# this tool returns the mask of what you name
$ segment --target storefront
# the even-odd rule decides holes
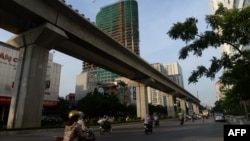
[[[18,49],[3,42],[0,42],[0,79],[1,77],[0,84],[0,121],[4,121],[6,123],[8,119],[9,110],[11,101],[12,94],[14,86],[15,79],[19,56],[19,49]],[[59,92],[60,79],[61,71],[61,65],[53,62],[53,54],[51,53],[50,52],[48,60],[48,64],[46,78],[43,106],[45,108],[52,108],[56,106],[58,102]]]

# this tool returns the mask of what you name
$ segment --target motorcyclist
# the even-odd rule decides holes
[[[87,131],[88,129],[85,124],[84,115],[84,113],[80,111],[79,112],[79,118],[77,122],[78,123],[81,125],[83,131]]]
[[[182,110],[179,114],[180,125],[183,125],[184,123],[184,112]]]
[[[109,120],[108,116],[104,115],[103,118],[101,118],[98,122],[100,125],[100,129],[102,129],[102,132],[111,132],[112,130],[111,124]]]
[[[83,121],[83,117],[84,115],[83,113],[76,110],[71,110],[73,111],[70,111],[68,116],[69,120],[66,122],[64,134],[63,141],[94,141],[96,140],[95,136],[93,132],[87,131],[87,129]]]
[[[146,114],[145,118],[144,119],[144,124],[151,124],[152,122],[151,118],[149,114]]]
[[[155,127],[159,126],[159,116],[156,114],[154,114],[153,119],[154,119]]]
[[[149,129],[152,133],[152,129],[153,127],[152,126],[153,122],[151,116],[148,114],[147,113],[144,119],[144,125],[148,127],[146,128],[150,128]]]
[[[79,111],[75,110],[71,110],[73,111],[70,111],[68,116],[69,120],[66,123],[64,132],[64,136],[63,141],[78,141],[83,140],[85,139],[85,135],[83,130],[82,129],[81,124],[80,124],[77,122],[79,118],[80,114],[79,116]]]

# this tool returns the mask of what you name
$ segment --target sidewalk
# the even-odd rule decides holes
[[[245,118],[244,116],[232,116],[226,115],[228,116],[225,116],[227,122],[232,125],[250,125],[250,120]]]

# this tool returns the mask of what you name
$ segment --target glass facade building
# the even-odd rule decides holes
[[[139,44],[139,32],[138,11],[138,6],[137,1],[133,0],[125,0],[112,4],[111,4],[101,8],[96,17],[96,25],[102,30],[115,40],[131,51],[137,55],[140,55]],[[94,65],[87,62],[83,62],[83,72],[91,72],[96,74],[97,76],[98,82],[103,83],[112,82],[116,80],[114,79],[120,76],[107,70],[100,68],[99,67]]]

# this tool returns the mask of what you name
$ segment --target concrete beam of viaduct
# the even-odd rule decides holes
[[[12,94],[12,98],[10,108],[8,121],[7,128],[22,128],[39,127],[41,126],[42,108],[44,94],[45,88],[45,82],[47,67],[49,51],[57,42],[68,37],[64,33],[64,32],[50,24],[44,24],[44,25],[26,32],[19,35],[15,36],[8,41],[8,43],[16,47],[20,48],[19,61],[17,68],[17,70],[14,89]]]
[[[34,0],[27,2],[27,0],[13,0],[11,1],[0,1],[1,15],[2,22],[0,24],[2,28],[16,34],[22,33],[28,29],[46,22],[51,23],[66,32],[66,33],[70,40],[62,42],[57,46],[54,49],[81,60],[87,61],[101,67],[125,77],[139,82],[167,93],[175,92],[185,96],[197,103],[200,101],[191,94],[161,74],[141,58],[132,53],[110,37],[77,12],[65,4],[64,2],[56,0]],[[88,55],[83,55],[84,53]]]

